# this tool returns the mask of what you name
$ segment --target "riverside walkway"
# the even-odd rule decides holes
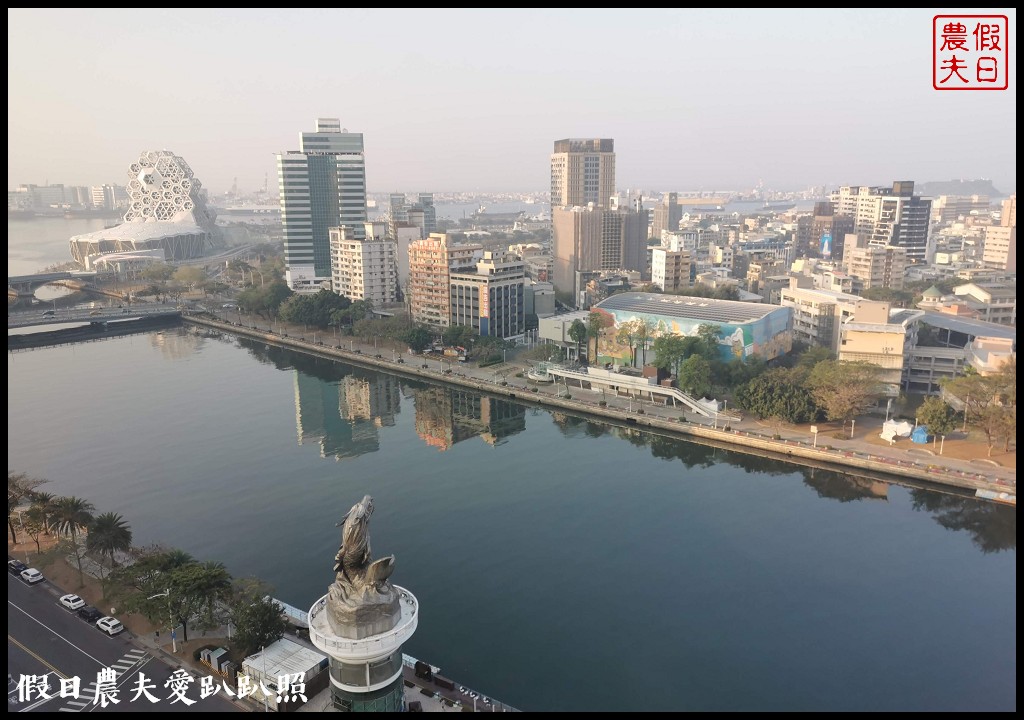
[[[336,337],[328,333],[260,324],[247,315],[243,323],[241,316],[184,315],[183,321],[313,355],[411,378],[472,389],[501,398],[592,417],[620,425],[763,456],[920,487],[925,486],[955,488],[965,495],[978,491],[1004,495],[1015,506],[1016,469],[934,454],[920,446],[908,447],[908,442],[892,447],[871,444],[863,434],[866,423],[861,423],[861,437],[852,439],[819,436],[816,443],[809,434],[788,428],[769,429],[755,419],[738,417],[731,411],[728,426],[722,418],[709,418],[674,407],[561,384],[534,384],[515,375],[526,368],[510,363],[481,368],[446,360],[428,359],[350,337]]]

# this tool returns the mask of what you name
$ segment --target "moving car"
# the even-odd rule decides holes
[[[77,611],[78,617],[87,622],[94,624],[103,616],[102,612],[91,606],[85,605]]]
[[[20,576],[21,572],[29,568],[27,565],[17,560],[9,560],[8,565],[8,569],[9,573],[13,575]]]
[[[105,616],[96,621],[96,626],[101,630],[112,636],[122,632],[124,628],[120,621],[113,617],[109,616]]]
[[[69,610],[74,611],[85,607],[86,603],[81,597],[75,594],[65,594],[59,600],[60,604]]]
[[[38,569],[32,568],[27,568],[20,573],[21,579],[27,583],[34,584],[42,581],[45,579],[42,573]]]

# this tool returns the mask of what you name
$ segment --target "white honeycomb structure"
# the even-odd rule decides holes
[[[130,165],[128,186],[129,206],[121,224],[111,228],[72,237],[70,243],[72,257],[89,270],[97,263],[128,265],[152,260],[153,251],[161,251],[166,262],[177,262],[203,257],[222,242],[222,232],[215,224],[216,212],[207,206],[201,184],[183,158],[167,150],[143,152],[138,159]]]
[[[144,151],[137,161],[131,164],[128,171],[129,179],[128,187],[129,207],[123,218],[125,222],[154,220],[161,221],[179,221],[185,218],[187,212],[198,225],[205,225],[212,222],[213,217],[202,198],[200,182],[184,159],[169,151]]]

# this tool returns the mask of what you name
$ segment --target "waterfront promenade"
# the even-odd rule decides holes
[[[754,454],[921,487],[952,488],[965,495],[980,490],[1011,495],[1015,504],[1016,468],[1001,467],[983,457],[968,459],[936,454],[929,446],[912,445],[907,439],[891,447],[870,442],[871,434],[878,435],[882,418],[858,419],[855,438],[836,439],[831,432],[820,432],[816,444],[809,433],[782,426],[772,427],[751,417],[735,421],[726,429],[722,423],[674,408],[563,384],[536,384],[515,375],[528,366],[511,362],[483,368],[407,354],[382,342],[367,343],[353,337],[337,337],[328,332],[278,327],[234,312],[234,317],[218,317],[208,314],[184,316],[184,322],[234,334],[309,354],[425,381],[467,388],[505,399],[591,417],[620,425]]]

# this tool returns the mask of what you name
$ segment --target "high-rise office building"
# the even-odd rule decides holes
[[[590,203],[600,207],[609,207],[610,199],[615,193],[615,164],[614,141],[610,139],[563,139],[554,142],[554,151],[551,157],[551,209],[561,207],[586,206]]]
[[[854,232],[867,237],[872,245],[901,247],[906,249],[908,262],[921,263],[929,261],[933,250],[929,245],[929,229],[931,210],[931,199],[913,194],[914,186],[913,181],[895,181],[891,188],[844,186],[829,195],[835,214],[852,216],[854,220]]]
[[[666,230],[672,232],[679,230],[679,226],[683,213],[683,209],[678,200],[678,193],[664,193],[661,203],[654,207],[651,237],[660,241],[662,237],[662,232]]]
[[[300,133],[300,150],[277,153],[277,162],[287,284],[293,291],[309,293],[330,286],[331,271],[329,227],[347,227],[355,238],[362,238],[367,217],[365,163],[362,133],[350,133],[341,127],[339,119],[321,118],[316,121],[316,131]]]
[[[644,272],[647,264],[646,249],[647,228],[646,215],[633,208],[615,210],[575,206],[571,208],[552,208],[554,285],[559,292],[572,294],[574,303],[578,300],[580,291],[586,283],[587,273],[600,273],[604,271],[628,270]]]

